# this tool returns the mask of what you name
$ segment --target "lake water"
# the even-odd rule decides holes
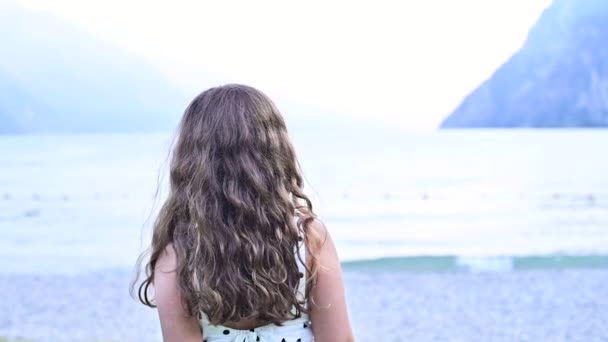
[[[471,131],[420,133],[402,132],[328,135],[294,134],[295,145],[308,182],[306,190],[311,196],[318,212],[330,230],[347,267],[392,267],[408,269],[437,269],[461,267],[477,270],[506,270],[531,267],[558,267],[567,265],[608,267],[608,217],[608,131],[596,130],[503,130]],[[154,209],[159,207],[163,195],[155,196],[157,185],[167,176],[164,170],[171,137],[167,134],[130,135],[0,136],[0,273],[65,273],[131,267],[147,236]]]

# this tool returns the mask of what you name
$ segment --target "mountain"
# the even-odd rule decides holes
[[[0,96],[0,132],[91,132],[169,130],[175,126],[189,99],[183,91],[173,85],[157,70],[140,59],[48,13],[23,8],[12,2],[4,0],[0,7],[0,20],[2,28],[0,32],[0,89],[4,91]]]
[[[441,128],[479,127],[608,127],[608,43],[608,0],[554,0],[531,29],[523,46],[486,81],[469,95],[464,100],[456,110],[443,121]]]
[[[37,101],[22,87],[8,75],[0,72],[0,134],[5,133],[24,133],[29,127],[33,127],[37,125],[34,119],[40,112],[49,111],[35,102]]]

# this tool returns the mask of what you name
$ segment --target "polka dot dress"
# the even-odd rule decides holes
[[[203,332],[203,341],[206,342],[313,342],[313,336],[310,323],[305,314],[304,316],[294,320],[285,322],[282,326],[277,326],[273,324],[259,327],[254,329],[244,330],[234,329],[222,326],[212,325],[205,321],[205,316],[201,320],[201,324]]]

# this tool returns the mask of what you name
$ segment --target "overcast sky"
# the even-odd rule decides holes
[[[461,101],[463,97],[485,79],[523,43],[527,32],[551,0],[480,0],[352,1],[311,0],[305,1],[231,1],[77,0],[21,0],[28,6],[50,11],[148,60],[184,88],[193,93],[215,84],[230,82],[248,83],[265,91],[280,103],[304,103],[327,110],[397,123],[413,129],[433,129]]]

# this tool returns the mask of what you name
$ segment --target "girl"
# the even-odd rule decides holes
[[[138,291],[140,302],[158,309],[163,337],[166,342],[234,341],[239,342],[341,342],[354,340],[347,313],[340,264],[331,237],[313,212],[311,202],[303,191],[303,178],[283,118],[271,100],[257,89],[241,85],[228,85],[210,89],[197,96],[185,111],[170,166],[170,193],[155,222],[149,260],[146,265],[146,276]]]

